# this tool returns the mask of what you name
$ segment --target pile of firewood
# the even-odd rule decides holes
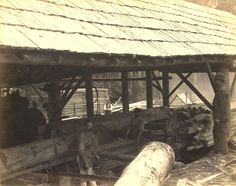
[[[168,138],[167,139],[167,143],[168,143],[177,151],[184,149],[188,151],[199,149],[203,147],[209,147],[213,145],[213,136],[212,132],[213,128],[213,122],[212,115],[210,111],[201,107],[186,107],[188,108],[183,108],[173,109],[170,114],[170,118],[166,125],[166,130]]]

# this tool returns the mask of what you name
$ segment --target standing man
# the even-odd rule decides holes
[[[80,135],[78,142],[78,150],[77,161],[80,171],[81,175],[82,174],[94,175],[95,173],[93,169],[93,165],[94,161],[95,158],[99,158],[97,154],[98,141],[97,138],[96,134],[92,131],[93,127],[93,123],[89,120],[87,120],[86,123],[86,128]],[[96,186],[96,182],[94,181],[89,181],[90,186]],[[87,186],[87,185],[86,181],[81,181],[81,186]]]

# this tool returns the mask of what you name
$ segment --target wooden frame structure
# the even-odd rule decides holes
[[[232,23],[236,20],[235,16],[227,13],[210,9],[185,2],[168,3],[164,6],[156,3],[144,1],[140,2],[140,8],[135,0],[128,1],[123,3],[106,1],[95,1],[91,8],[77,6],[78,0],[70,4],[47,1],[40,1],[30,0],[28,8],[21,5],[1,4],[2,15],[6,15],[3,19],[4,23],[0,23],[3,32],[12,35],[1,40],[0,51],[0,87],[7,88],[44,82],[50,82],[50,102],[49,106],[51,123],[55,128],[59,122],[62,109],[82,83],[85,82],[86,92],[87,113],[88,117],[93,117],[92,74],[108,72],[121,72],[121,79],[115,79],[122,82],[122,103],[124,112],[129,112],[129,102],[128,81],[129,83],[128,72],[137,71],[146,71],[146,88],[147,108],[153,108],[153,94],[152,85],[163,95],[163,107],[169,107],[169,98],[184,82],[211,110],[213,105],[187,80],[191,73],[207,72],[214,90],[214,83],[213,72],[218,72],[222,66],[232,72],[236,72],[236,40],[235,29]],[[176,73],[182,80],[173,90],[169,91],[169,73]],[[32,9],[35,3],[41,3],[45,7],[57,6],[52,14],[44,8],[37,10]],[[72,80],[67,84],[63,84],[62,96],[59,82],[69,78]],[[162,71],[161,84],[153,71]],[[114,10],[102,9],[99,3],[107,7],[111,4]],[[40,20],[44,20],[42,25],[35,20],[35,16]],[[231,95],[236,84],[234,79],[231,90]],[[146,16],[139,11],[147,11],[150,16]],[[134,19],[143,24],[133,24]],[[187,76],[182,75],[189,72]]]

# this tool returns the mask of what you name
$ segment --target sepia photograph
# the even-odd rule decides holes
[[[0,0],[0,186],[236,186],[236,0]]]

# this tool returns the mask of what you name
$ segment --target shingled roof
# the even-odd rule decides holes
[[[149,56],[179,56],[194,55],[221,54],[236,55],[236,17],[229,13],[212,9],[180,0],[85,0],[0,0],[0,44],[1,48],[21,48],[43,50],[52,50],[67,51],[79,53],[131,54]]]

